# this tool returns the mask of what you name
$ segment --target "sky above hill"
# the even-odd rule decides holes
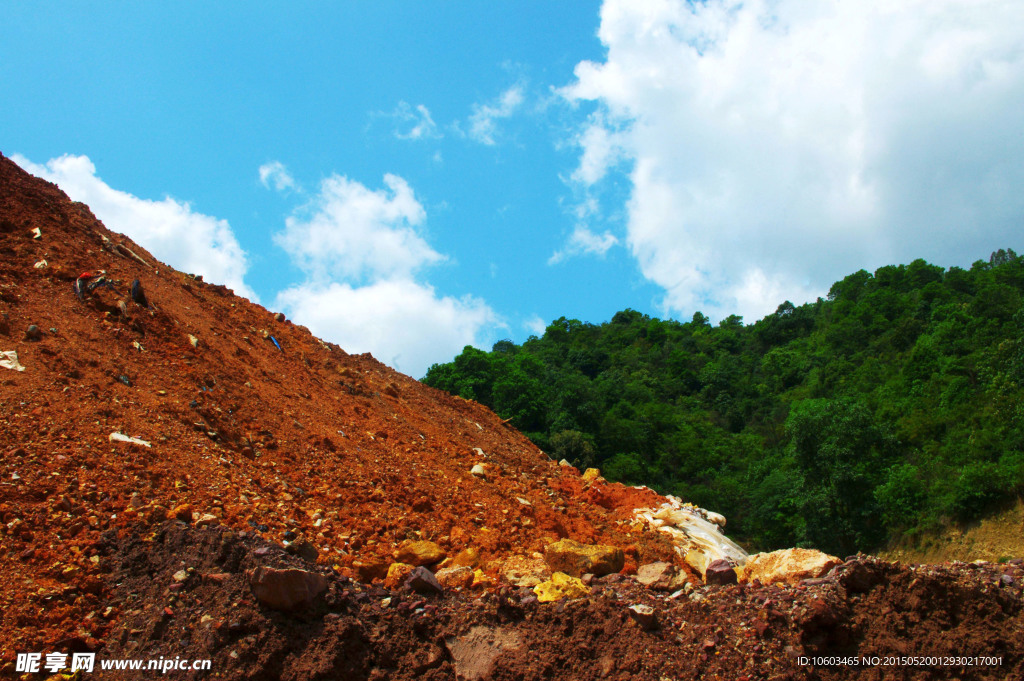
[[[0,2],[0,151],[89,205],[106,226],[129,235],[167,263],[229,287],[354,352],[367,352],[416,378],[470,344],[486,349],[504,337],[520,342],[561,315],[597,323],[626,308],[687,321],[698,309],[716,321],[735,313],[752,323],[786,300],[799,304],[825,295],[832,282],[854,271],[923,258],[937,264],[966,266],[999,248],[1024,249],[1024,25],[1019,0],[684,1],[680,0],[373,2],[246,3]]]

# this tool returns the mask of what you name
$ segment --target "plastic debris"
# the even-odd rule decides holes
[[[34,239],[41,239],[42,236],[41,229],[37,227],[32,230],[31,231],[32,234]]]
[[[34,268],[37,269],[42,269],[47,267],[48,266],[48,262],[44,259],[42,259],[34,264]]]
[[[118,293],[113,283],[106,275],[106,270],[100,270],[96,272],[84,272],[74,281],[73,288],[77,296],[81,301],[86,293],[90,293],[99,288],[108,288],[116,293]]]
[[[131,285],[130,292],[131,299],[137,304],[148,309],[149,304],[142,287],[141,283],[139,279],[134,279]]]
[[[151,447],[151,443],[136,437],[130,437],[119,432],[114,432],[109,435],[109,441],[114,442],[123,442],[131,444],[144,446],[148,448]]]
[[[137,341],[133,341],[132,346],[137,350],[141,352],[145,351],[145,348]]]
[[[0,367],[24,372],[25,368],[18,360],[18,356],[16,351],[4,351],[0,353]]]
[[[197,348],[199,342],[198,338],[193,335],[189,334],[188,336],[190,344],[193,346],[191,347]]]
[[[280,344],[275,337],[271,336],[269,336],[269,340],[271,340],[278,350],[283,352],[282,348]]]

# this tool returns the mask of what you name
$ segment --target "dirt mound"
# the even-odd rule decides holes
[[[830,678],[843,678],[799,664],[801,653],[838,650],[1003,656],[1000,668],[873,667],[874,678],[1002,678],[1021,669],[1019,568],[957,566],[913,571],[878,562],[847,564],[870,588],[851,593],[839,571],[821,584],[787,590],[759,586],[701,587],[673,598],[641,587],[628,577],[639,565],[663,559],[688,569],[663,534],[632,521],[632,511],[664,502],[655,492],[583,479],[574,468],[559,466],[485,407],[426,387],[364,355],[355,356],[228,290],[165,266],[139,245],[106,229],[84,206],[0,156],[0,350],[10,365],[0,367],[0,673],[17,678],[16,653],[95,652],[99,658],[211,659],[211,672],[171,670],[178,678],[567,678]],[[619,546],[627,556],[624,574],[599,578],[589,598],[539,605],[528,588],[507,584],[504,566],[535,563],[547,544],[560,538]],[[439,596],[381,587],[397,548],[408,540],[428,540],[473,566],[475,587],[446,588]],[[300,569],[328,587],[307,606],[288,613],[256,601],[248,572],[260,566]],[[645,631],[627,606],[652,605],[660,626]],[[95,671],[97,677],[147,678],[147,674]],[[129,295],[136,279],[144,295]]]

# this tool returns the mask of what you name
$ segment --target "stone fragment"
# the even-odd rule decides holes
[[[321,574],[299,569],[277,569],[261,566],[250,572],[250,584],[257,599],[266,606],[280,610],[293,610],[312,603],[327,587],[327,580]]]
[[[597,468],[587,468],[582,476],[583,480],[587,482],[592,482],[596,480],[601,477],[601,471]]]
[[[404,583],[417,593],[426,595],[442,593],[443,589],[433,573],[426,568],[421,566],[412,569]]]
[[[190,574],[187,570],[183,569],[174,573],[173,578],[175,582],[182,583],[188,580]]]
[[[623,551],[617,547],[605,545],[587,545],[568,539],[563,539],[547,546],[544,555],[546,563],[553,572],[562,572],[575,577],[588,573],[599,576],[617,572],[623,569],[625,562]]]
[[[37,325],[32,324],[27,327],[25,334],[25,339],[34,341],[39,339],[41,335],[41,332]]]
[[[568,598],[579,598],[587,596],[592,591],[581,580],[562,572],[554,572],[550,580],[541,583],[534,587],[533,591],[540,602],[552,602]]]
[[[446,557],[446,552],[437,544],[430,541],[406,541],[392,554],[397,561],[415,566],[430,565],[440,562]]]
[[[207,513],[200,516],[200,518],[196,521],[195,526],[199,528],[204,527],[213,527],[219,525],[220,521],[218,517],[212,514]]]
[[[441,569],[435,575],[438,582],[444,589],[456,589],[469,588],[473,581],[473,568],[469,566],[459,566]]]
[[[274,320],[280,323],[283,323],[286,319],[285,315],[280,312],[278,312],[273,315]]]
[[[479,562],[479,552],[476,548],[470,547],[465,549],[455,556],[452,562],[452,567],[459,567],[464,566],[474,568],[478,566]]]
[[[813,549],[792,548],[766,553],[752,555],[741,569],[741,581],[750,582],[756,579],[762,584],[766,585],[780,582],[795,585],[805,579],[821,577],[834,567],[842,563],[841,559]]]
[[[490,586],[493,584],[493,580],[480,569],[478,568],[473,571],[473,579],[471,584],[471,588],[485,588]]]
[[[474,476],[480,478],[486,478],[486,469],[484,465],[480,464],[476,464],[471,468],[470,473]]]
[[[173,517],[184,522],[192,522],[193,507],[189,504],[181,504],[173,509],[171,513]]]
[[[451,656],[456,678],[468,681],[479,681],[492,676],[496,660],[502,652],[518,650],[523,645],[519,634],[513,629],[493,629],[483,626],[474,626],[465,634],[456,638],[450,637],[445,639],[445,644]]]
[[[396,562],[389,567],[384,582],[385,587],[391,589],[396,589],[403,584],[406,578],[413,570],[415,566],[401,562]]]
[[[636,581],[646,587],[657,590],[671,591],[681,588],[687,581],[685,574],[680,571],[670,563],[660,561],[640,566],[637,571]]]
[[[704,577],[707,585],[721,585],[736,584],[738,580],[736,572],[731,563],[724,559],[718,559],[711,562],[706,569]]]
[[[645,631],[652,631],[658,627],[656,613],[653,607],[643,604],[637,604],[629,607],[628,609],[630,617]]]
[[[319,552],[312,543],[305,539],[299,539],[290,543],[286,548],[287,552],[298,556],[304,560],[311,563],[315,563],[319,557]]]
[[[353,562],[352,566],[356,573],[357,577],[361,582],[368,583],[375,579],[382,579],[386,577],[389,568],[387,564],[381,561],[372,560],[366,561],[357,561]]]

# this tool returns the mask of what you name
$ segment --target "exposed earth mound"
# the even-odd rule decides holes
[[[626,488],[557,464],[486,408],[422,385],[365,355],[355,356],[224,288],[169,268],[133,242],[106,229],[86,207],[0,157],[0,437],[0,678],[47,678],[47,670],[25,671],[26,653],[96,653],[96,668],[80,678],[152,678],[153,672],[102,670],[99,660],[210,659],[209,670],[173,669],[169,677],[251,679],[578,679],[959,678],[1022,678],[1024,647],[1020,563],[911,567],[854,556],[818,578],[768,585],[741,577],[723,560],[688,562],[652,510],[671,518],[683,512],[649,489]],[[587,574],[552,574],[550,545],[560,540],[608,547]],[[636,509],[648,509],[648,523],[637,519]]]

